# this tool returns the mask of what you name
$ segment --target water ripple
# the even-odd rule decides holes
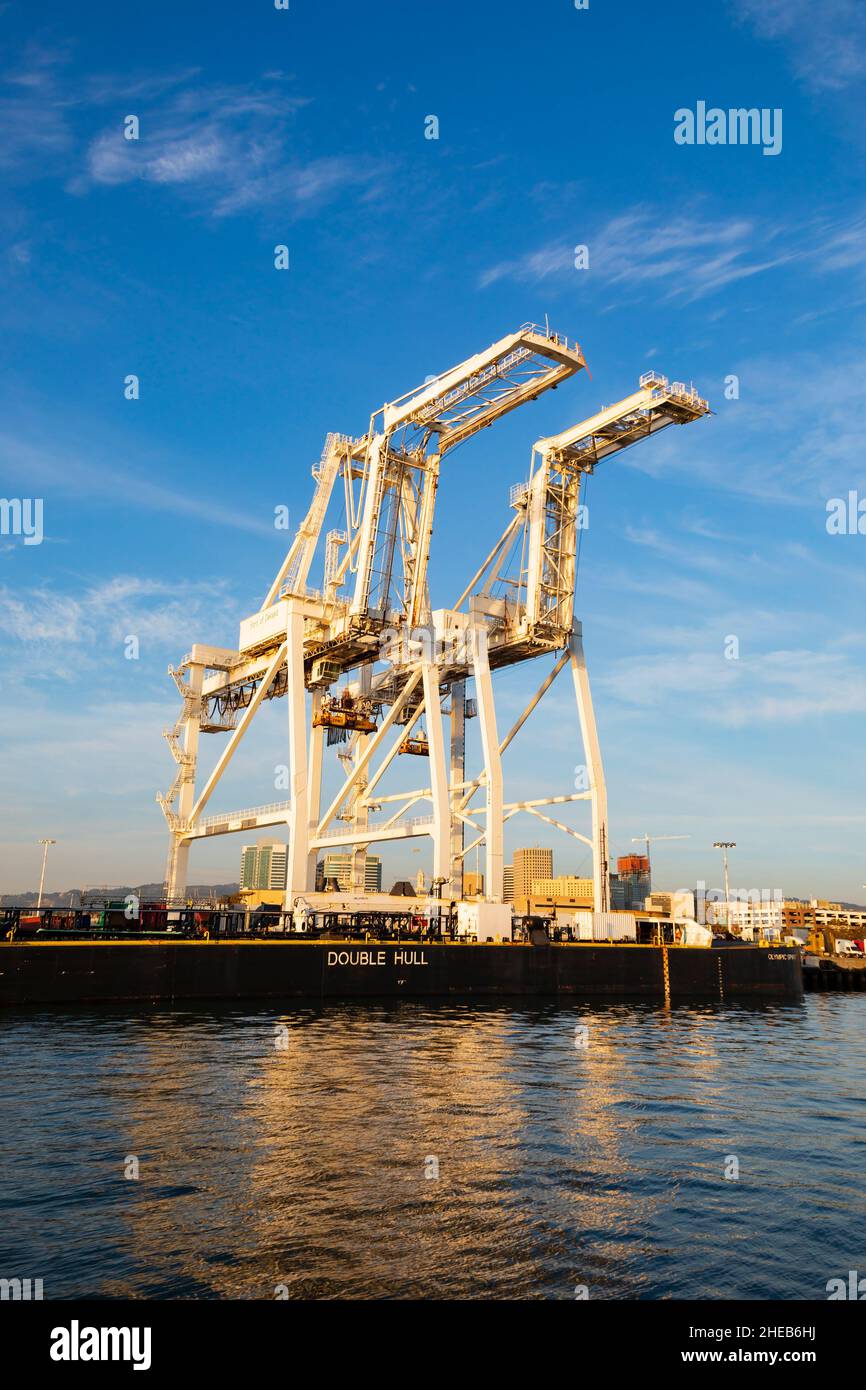
[[[845,995],[772,1006],[511,1003],[347,1002],[321,1007],[30,1009],[0,1015],[0,1092],[4,1121],[0,1138],[0,1275],[43,1278],[46,1297],[273,1298],[278,1285],[293,1298],[573,1298],[578,1285],[588,1285],[591,1298],[821,1298],[828,1279],[865,1266],[863,1182],[866,997]],[[588,1026],[588,1046],[575,1047],[575,1024]],[[725,1180],[725,1163],[738,1162],[738,1180]],[[124,1176],[135,1158],[138,1180]]]

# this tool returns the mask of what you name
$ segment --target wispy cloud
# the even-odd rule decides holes
[[[860,0],[770,0],[736,0],[736,12],[740,20],[750,25],[760,38],[778,41],[784,46],[797,77],[815,91],[841,90],[862,79],[866,72],[866,7]]]
[[[68,116],[70,101],[59,88],[58,75],[67,60],[66,50],[31,45],[19,63],[2,74],[0,90],[0,168],[7,176],[38,171],[40,177],[60,172],[74,142]]]
[[[853,662],[847,652],[830,649],[773,650],[736,660],[726,660],[720,650],[714,658],[704,652],[680,652],[631,657],[595,683],[625,705],[665,708],[672,716],[685,711],[704,722],[734,728],[777,723],[793,724],[827,715],[859,715],[866,712],[866,673],[861,665]]]
[[[814,246],[816,265],[817,270],[842,271],[866,267],[866,216],[859,215],[848,221],[831,223],[818,233]]]
[[[294,88],[292,77],[274,69],[256,81],[240,84],[207,83],[197,69],[125,75],[67,73],[68,50],[31,45],[16,66],[3,73],[0,89],[0,170],[24,180],[63,177],[68,191],[81,196],[95,187],[111,188],[138,182],[156,185],[185,198],[194,208],[222,218],[256,207],[280,203],[291,216],[305,216],[351,189],[372,197],[388,174],[385,166],[367,156],[336,152],[305,158],[296,151],[295,117],[310,101]],[[139,139],[124,139],[123,115],[139,118]],[[111,125],[105,125],[105,110],[111,109]]]
[[[4,640],[4,682],[19,671],[32,680],[34,660],[39,660],[41,674],[60,675],[69,680],[80,678],[83,670],[103,667],[123,654],[123,643],[129,634],[138,638],[141,649],[178,649],[188,643],[195,626],[206,627],[216,599],[221,603],[224,615],[232,613],[226,585],[221,581],[177,583],[123,575],[89,585],[77,595],[46,584],[19,590],[0,585],[0,635]],[[74,671],[68,666],[70,650],[75,650]],[[25,648],[24,667],[15,652]]]
[[[781,228],[768,226],[758,227],[753,219],[738,217],[716,217],[697,213],[668,216],[662,209],[638,206],[614,218],[584,237],[590,249],[591,273],[609,285],[650,286],[667,292],[670,298],[698,299],[736,281],[756,275],[795,259],[802,252],[779,244]],[[567,272],[574,274],[574,250],[564,238],[515,258],[500,262],[483,273],[479,280],[482,288],[505,278],[523,283],[536,283]]]
[[[257,207],[279,203],[292,216],[306,216],[351,188],[368,193],[376,187],[385,170],[373,160],[363,156],[325,155],[303,160],[291,151],[294,117],[309,101],[291,89],[289,81],[277,73],[255,84],[239,86],[185,85],[157,105],[139,101],[140,138],[127,141],[118,122],[101,132],[88,146],[85,171],[69,182],[70,191],[81,193],[94,186],[114,187],[140,181],[175,191],[220,219]]]
[[[586,284],[630,289],[637,295],[646,290],[672,301],[695,302],[738,282],[789,266],[815,276],[855,271],[866,272],[866,216],[860,207],[835,216],[817,215],[791,222],[711,213],[706,208],[672,215],[662,208],[640,204],[577,236],[567,235],[510,259],[499,261],[481,274],[478,284],[482,289],[504,279],[531,285],[578,275],[588,277]],[[590,270],[575,271],[573,243],[582,242],[589,246]]]
[[[117,461],[103,462],[92,453],[86,458],[79,455],[70,447],[10,433],[0,433],[0,456],[5,476],[19,475],[28,479],[29,486],[34,489],[51,489],[58,495],[93,498],[100,505],[110,503],[136,506],[144,510],[193,517],[211,524],[274,538],[273,523],[252,516],[233,505],[222,505],[204,493],[186,493],[162,483],[125,458],[119,467]]]
[[[698,547],[684,544],[682,534],[662,534],[654,527],[638,527],[627,525],[624,532],[626,540],[645,548],[666,561],[674,561],[680,566],[714,574],[724,574],[728,563],[723,549],[720,545]]]

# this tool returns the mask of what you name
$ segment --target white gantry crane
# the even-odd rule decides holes
[[[427,576],[440,467],[447,452],[514,409],[579,372],[586,365],[579,345],[536,325],[525,325],[477,355],[378,410],[360,439],[330,433],[317,466],[312,504],[258,612],[242,622],[236,651],[196,644],[178,668],[169,668],[183,700],[178,720],[165,734],[178,771],[161,803],[171,833],[166,889],[169,900],[184,896],[191,843],[213,835],[287,824],[289,841],[286,905],[313,891],[318,853],[342,848],[352,856],[353,887],[363,892],[366,854],[370,844],[427,835],[433,843],[432,879],[448,898],[461,898],[465,856],[484,843],[487,898],[502,900],[504,822],[525,811],[592,847],[596,910],[610,905],[605,784],[581,637],[574,606],[581,484],[600,461],[674,423],[686,423],[707,414],[708,406],[693,389],[648,372],[632,395],[572,428],[535,443],[528,481],[511,489],[512,516],[502,535],[451,608],[432,608]],[[570,666],[587,773],[586,787],[569,794],[505,803],[501,758],[565,666]],[[211,797],[263,700],[287,696],[289,800],[247,810],[204,816]],[[555,663],[506,735],[498,730],[492,671],[550,653]],[[397,756],[409,752],[426,758],[424,784],[409,791],[385,790]],[[582,835],[539,809],[582,799],[591,802],[591,836]],[[200,733],[228,734],[212,773],[195,793]],[[478,715],[482,766],[468,780],[465,765],[465,720]],[[327,805],[322,805],[324,754],[334,744],[341,765],[339,786]],[[341,526],[327,530],[328,514],[342,503]],[[318,587],[309,586],[315,563]]]

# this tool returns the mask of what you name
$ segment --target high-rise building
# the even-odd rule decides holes
[[[285,889],[287,884],[287,863],[288,847],[283,841],[262,839],[254,846],[249,845],[242,847],[241,857],[240,884],[241,889],[254,890],[278,890]]]
[[[610,910],[629,910],[629,885],[616,873],[611,873],[609,877],[610,881]]]
[[[533,880],[553,879],[553,851],[549,848],[534,847],[517,849],[514,854],[513,867],[513,900],[518,911],[527,912],[527,905],[532,893],[532,884]]]
[[[618,857],[617,866],[619,883],[625,885],[624,894],[625,900],[624,907],[628,909],[635,907],[643,908],[645,901],[651,891],[650,862],[647,856],[634,854]]]
[[[258,852],[256,846],[243,846],[241,851],[240,884],[240,889],[250,889],[256,886]]]
[[[317,864],[316,885],[318,891],[322,891],[335,882],[340,892],[352,889],[352,853],[330,853]],[[380,893],[382,889],[382,864],[379,856],[367,854],[365,862],[365,874],[364,893]]]
[[[505,865],[503,869],[503,901],[513,903],[514,897],[514,870],[513,865]]]

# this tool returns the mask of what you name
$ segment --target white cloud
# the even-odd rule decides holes
[[[63,176],[69,191],[80,195],[97,186],[114,187],[141,181],[173,190],[219,218],[254,207],[280,203],[290,215],[305,216],[352,188],[368,196],[377,191],[386,169],[365,156],[328,155],[304,160],[291,150],[295,116],[310,100],[292,88],[292,78],[273,70],[257,81],[237,85],[204,83],[198,70],[132,75],[66,75],[67,50],[30,47],[17,68],[4,72],[0,89],[0,170],[24,179]],[[79,131],[86,121],[102,120],[105,108],[111,110],[110,123],[83,145]],[[139,116],[140,139],[126,140],[121,113]]]
[[[554,243],[529,253],[517,260],[501,262],[483,273],[480,279],[480,285],[483,289],[501,279],[508,278],[530,283],[537,283],[549,276],[560,272],[573,266],[574,251],[563,243]]]
[[[687,713],[706,723],[734,728],[765,724],[793,724],[827,715],[845,715],[866,713],[866,675],[861,664],[854,664],[846,652],[836,650],[780,649],[732,660],[725,659],[720,645],[714,657],[705,651],[669,652],[627,658],[594,683],[626,705],[650,708],[663,706],[671,717]]]
[[[730,563],[725,551],[721,546],[688,547],[683,542],[682,535],[669,532],[663,535],[653,528],[626,525],[624,534],[626,539],[632,543],[648,549],[664,560],[688,568],[693,568],[713,574],[726,574]]]
[[[117,122],[90,142],[85,173],[70,180],[70,190],[80,193],[95,185],[113,187],[138,181],[174,188],[208,208],[215,217],[226,217],[254,207],[280,202],[293,215],[302,217],[350,188],[372,189],[383,172],[372,160],[363,157],[325,156],[305,161],[290,153],[289,146],[294,116],[308,101],[288,90],[286,81],[277,73],[270,80],[244,86],[185,85],[152,109],[140,102],[140,139],[126,140]]]
[[[736,281],[759,274],[797,258],[803,252],[780,245],[780,229],[756,224],[753,220],[740,217],[715,217],[696,213],[668,216],[662,209],[640,206],[621,214],[585,236],[590,253],[590,270],[577,272],[573,267],[574,250],[564,237],[515,259],[498,263],[482,274],[479,284],[484,287],[506,278],[523,283],[536,283],[551,276],[566,273],[596,276],[609,285],[652,286],[666,290],[668,296],[695,300]],[[767,255],[767,248],[778,243],[777,252]]]
[[[311,214],[320,206],[354,187],[364,191],[365,195],[374,196],[386,170],[369,159],[327,156],[312,160],[304,165],[291,165],[280,168],[266,168],[263,172],[250,175],[248,170],[236,181],[231,181],[225,192],[215,201],[213,210],[216,217],[233,215],[249,207],[283,201],[295,217]]]
[[[19,66],[3,72],[0,93],[0,168],[8,175],[27,174],[37,167],[42,178],[46,172],[59,172],[74,143],[67,115],[71,102],[59,92],[56,76],[66,60],[66,52],[31,45]]]
[[[819,214],[793,223],[729,216],[698,210],[671,215],[663,208],[639,205],[580,235],[568,235],[486,269],[478,279],[481,289],[504,279],[532,285],[554,277],[588,277],[587,283],[632,290],[636,294],[649,289],[667,299],[694,302],[737,282],[791,265],[815,275],[866,269],[866,217],[859,209],[834,217]],[[575,271],[573,244],[584,240],[590,249],[590,269]],[[846,303],[850,302],[851,285],[845,284]]]
[[[866,217],[858,216],[851,221],[828,225],[824,234],[818,236],[813,246],[815,265],[818,270],[836,271],[863,268],[866,263]]]
[[[866,7],[861,0],[736,0],[736,11],[741,21],[749,24],[760,38],[780,42],[784,48],[799,79],[815,91],[841,90],[862,79],[866,72]]]
[[[118,576],[88,587],[77,597],[45,585],[18,592],[0,585],[0,635],[6,639],[3,651],[3,684],[32,681],[37,674],[74,682],[87,670],[115,670],[127,635],[136,635],[143,649],[186,649],[195,630],[205,630],[213,623],[215,607],[219,609],[221,625],[234,621],[224,580],[181,584],[129,576]]]

